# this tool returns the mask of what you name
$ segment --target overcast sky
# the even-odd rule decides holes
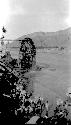
[[[42,31],[47,32],[51,32],[67,28],[68,26],[67,22],[66,24],[66,19],[68,18],[69,14],[69,1],[71,0],[9,0],[10,14],[5,25],[7,29],[7,33],[6,37],[9,38],[10,38],[14,39],[19,37],[23,35],[28,33]]]

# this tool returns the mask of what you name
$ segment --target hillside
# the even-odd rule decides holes
[[[41,43],[43,47],[56,47],[54,46],[62,47],[60,46],[66,47],[70,47],[71,43],[71,28],[67,28],[69,29],[62,30],[55,32],[35,32],[30,34],[24,35],[20,37],[17,39],[15,40],[21,40],[25,38],[25,37],[29,37],[33,39],[34,42],[36,47],[42,46],[41,45]],[[15,41],[11,43],[7,46],[10,47],[19,47],[19,41]]]

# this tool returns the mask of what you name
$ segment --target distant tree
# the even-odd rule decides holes
[[[3,48],[4,44],[5,33],[8,31],[6,29],[3,25],[2,30],[2,35],[0,39],[1,39],[1,52],[2,50],[1,54],[3,54],[5,52],[5,48]]]
[[[1,42],[2,47],[4,44],[3,38],[4,39],[5,38],[4,33],[8,32],[7,31],[5,27],[3,25],[2,29],[2,33]]]
[[[2,32],[4,33],[8,32],[7,31],[5,27],[3,25]]]
[[[4,35],[2,35],[1,39],[5,38],[4,37]]]
[[[5,45],[4,44],[4,40],[3,42],[4,36],[2,34],[1,41],[1,46]]]
[[[60,48],[57,46],[55,46],[55,48]]]
[[[59,48],[62,50],[64,50],[64,47]]]

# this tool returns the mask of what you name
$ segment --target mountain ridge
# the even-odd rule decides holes
[[[36,47],[42,46],[41,45],[41,43],[43,47],[47,47],[45,46],[49,47],[48,46],[54,47],[52,46],[60,46],[69,47],[71,44],[71,27],[68,28],[63,30],[61,30],[54,32],[41,32],[43,31],[38,32],[34,32],[30,34],[24,35],[14,40],[17,40],[9,44],[9,47],[19,47],[19,42],[20,44],[19,40],[23,40],[25,37],[29,37],[33,39],[31,40],[33,40]]]

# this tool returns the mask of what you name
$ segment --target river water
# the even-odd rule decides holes
[[[53,100],[54,102],[56,98],[60,98],[64,99],[66,96],[67,89],[70,85],[71,87],[71,65],[70,61],[71,53],[70,51],[65,51],[65,50],[63,51],[53,50],[51,51],[43,52],[41,51],[37,52],[36,57],[36,64],[44,68],[41,69],[41,71],[34,71],[32,76],[34,87],[34,94],[38,96],[41,95],[42,97],[46,97],[50,100],[49,101]],[[12,57],[17,58],[18,56],[18,51],[16,50],[15,50],[11,51],[11,53]]]
[[[42,65],[42,67],[43,67],[41,71],[37,71],[35,77],[35,82],[34,86],[35,90],[35,94],[39,96],[40,95],[45,98],[47,97],[49,100],[50,101],[54,101],[58,98],[60,98],[64,100],[66,96],[67,88],[71,86],[71,79],[70,81],[71,72],[70,57],[71,53],[60,53],[62,52],[55,53],[52,52],[48,53],[38,53],[37,56],[36,61],[38,65]]]

